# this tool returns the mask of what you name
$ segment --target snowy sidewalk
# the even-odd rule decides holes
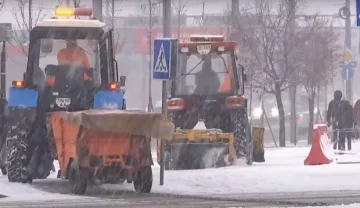
[[[165,171],[165,182],[164,186],[159,186],[159,167],[156,161],[156,153],[153,153],[154,161],[155,165],[153,167],[154,180],[152,192],[155,193],[198,196],[214,197],[227,195],[235,198],[239,196],[258,196],[262,194],[291,193],[312,191],[323,192],[327,191],[354,190],[360,190],[360,164],[333,164],[317,166],[304,166],[303,163],[311,147],[290,147],[286,148],[272,148],[266,149],[265,155],[266,163],[255,163],[251,166],[239,163],[234,166],[223,168],[196,170],[170,171]],[[37,199],[41,200],[85,198],[58,193],[70,193],[67,181],[56,179],[56,174],[53,174],[50,179],[44,180],[36,180],[33,185],[12,183],[10,184],[5,176],[0,176],[0,193],[10,197],[1,200],[22,200]],[[122,191],[133,190],[132,184],[125,184],[119,185],[103,185],[98,189],[109,191]],[[346,157],[338,156],[341,160],[351,159],[360,161],[360,155],[347,155]],[[353,146],[354,152],[360,151],[360,144],[358,143]],[[40,190],[53,190],[49,193]]]

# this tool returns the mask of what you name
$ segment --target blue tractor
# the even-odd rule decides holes
[[[125,77],[119,77],[117,63],[115,59],[113,44],[113,31],[104,23],[94,19],[74,19],[68,18],[53,18],[39,23],[31,30],[27,67],[23,79],[19,81],[13,81],[13,85],[10,89],[8,106],[9,110],[9,115],[6,140],[7,162],[7,173],[9,182],[16,182],[31,183],[33,179],[44,179],[49,176],[57,156],[51,126],[49,120],[49,113],[57,111],[77,111],[98,108],[125,109],[124,91],[121,87],[125,85]],[[57,53],[70,40],[77,43],[76,47],[84,52],[91,61],[90,68],[86,69],[80,64],[66,63],[58,64]],[[77,16],[84,14],[89,14],[88,10],[69,9],[71,10],[56,11],[57,15],[71,14]],[[84,79],[84,74],[91,79]]]

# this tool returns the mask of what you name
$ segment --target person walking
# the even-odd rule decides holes
[[[339,136],[339,127],[338,125],[340,114],[339,108],[341,99],[342,99],[342,93],[340,90],[336,90],[334,93],[334,99],[330,101],[327,111],[327,123],[328,127],[332,127],[333,131],[333,135],[332,140],[334,142],[333,149],[337,149]]]
[[[340,131],[339,138],[339,149],[343,151],[345,151],[345,142],[347,139],[347,145],[349,152],[351,149],[351,143],[355,117],[353,108],[348,100],[342,100],[340,101],[339,110],[339,114],[340,112],[338,127]]]
[[[360,139],[360,99],[358,99],[355,103],[353,110],[354,110],[354,117],[355,115],[354,122],[354,138],[356,139]]]

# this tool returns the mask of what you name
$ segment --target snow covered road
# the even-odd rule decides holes
[[[166,194],[202,197],[212,197],[217,200],[236,200],[297,202],[305,203],[336,204],[360,202],[360,164],[333,164],[317,166],[304,166],[303,162],[309,151],[310,147],[291,147],[280,149],[267,149],[265,154],[266,162],[262,164],[255,164],[249,167],[239,162],[235,166],[223,168],[199,170],[173,171],[165,171],[165,186],[159,186],[159,168],[157,164],[153,167],[154,177],[153,194]],[[31,185],[25,184],[8,184],[6,177],[0,177],[0,193],[10,197],[1,199],[0,201],[37,200],[49,200],[53,199],[80,200],[85,198],[68,195],[69,191],[68,181],[56,179],[54,173],[51,178],[46,180],[37,180]],[[105,185],[89,188],[86,197],[116,198],[120,196],[131,197],[139,197],[134,195],[132,184],[125,184],[121,185]],[[353,155],[347,155],[338,156],[338,161],[360,161],[360,144],[356,143],[353,148]]]

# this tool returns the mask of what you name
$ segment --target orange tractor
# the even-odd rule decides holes
[[[158,141],[158,162],[161,162],[161,142],[165,142],[164,147],[164,157],[165,169],[196,169],[227,166],[233,163],[238,158],[244,157],[249,165],[253,162],[252,157],[253,145],[247,113],[247,100],[244,96],[244,84],[246,77],[244,70],[236,53],[237,41],[226,41],[223,36],[203,35],[195,35],[190,37],[189,42],[180,43],[179,48],[177,69],[173,72],[168,102],[168,117],[175,124],[176,130],[172,141]]]

